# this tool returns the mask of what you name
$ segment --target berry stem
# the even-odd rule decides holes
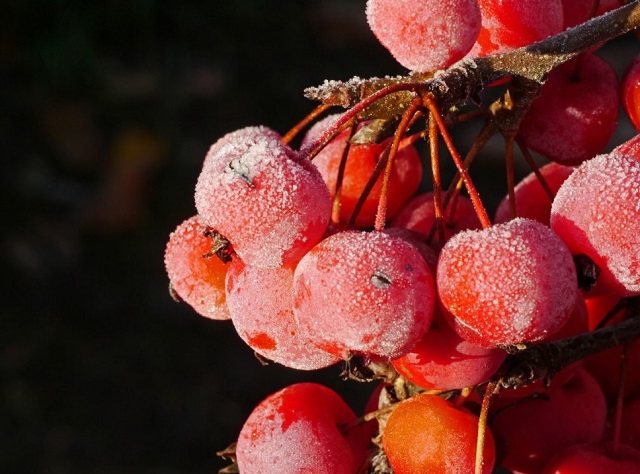
[[[437,123],[433,117],[433,113],[430,113],[428,123],[430,153],[434,202],[434,209],[436,229],[440,246],[444,245],[445,240],[443,214],[442,191],[438,142],[439,137]]]
[[[435,120],[444,141],[453,159],[457,169],[464,183],[477,215],[484,229],[492,226],[486,210],[462,160],[461,159],[456,149],[452,139],[441,116],[439,109],[434,100],[433,96],[425,96],[424,101],[426,106],[430,111]]]
[[[340,161],[337,175],[333,201],[332,204],[331,223],[336,226],[339,224],[340,218],[340,207],[342,187],[346,165],[346,163],[351,145],[350,141],[356,130],[356,125],[352,124],[349,131],[348,137],[345,144]]]
[[[288,144],[300,133],[302,129],[303,129],[320,115],[330,108],[332,107],[332,105],[323,103],[318,106],[314,109],[305,117],[299,122],[295,125],[282,137],[281,141]]]
[[[499,392],[500,388],[498,384],[494,382],[489,382],[486,387],[482,402],[478,421],[477,442],[476,447],[475,470],[475,474],[482,474],[483,470],[484,458],[485,434],[486,434],[489,409],[494,396]]]
[[[524,157],[530,167],[547,195],[550,201],[553,201],[554,198],[554,194],[551,189],[546,180],[540,171],[531,154],[529,150],[526,146],[521,138],[516,138],[516,142]]]
[[[422,106],[422,102],[420,97],[415,97],[404,113],[400,122],[395,132],[391,143],[385,170],[383,177],[380,196],[375,223],[375,230],[379,231],[383,230],[386,220],[386,215],[390,181],[393,169],[394,159],[396,155],[403,135],[409,126],[413,118],[419,111]]]
[[[517,206],[515,192],[514,153],[513,145],[515,133],[505,133],[504,136],[505,140],[505,144],[507,184],[509,207],[512,218],[517,218]]]

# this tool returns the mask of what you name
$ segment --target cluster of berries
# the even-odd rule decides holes
[[[425,133],[404,133],[401,140],[357,144],[351,138],[365,124],[331,115],[310,127],[297,150],[270,127],[249,127],[229,133],[211,145],[195,188],[196,215],[182,223],[170,236],[164,259],[173,294],[207,318],[231,321],[240,337],[261,357],[298,370],[315,370],[343,361],[389,364],[400,378],[421,392],[387,407],[378,389],[372,397],[371,412],[380,411],[379,423],[362,422],[337,394],[316,383],[295,384],[268,397],[254,410],[240,433],[235,454],[241,473],[358,473],[378,462],[371,440],[377,434],[377,444],[394,473],[490,473],[496,464],[519,473],[640,472],[640,377],[627,377],[625,424],[616,423],[615,448],[608,446],[611,409],[617,399],[618,348],[565,368],[548,387],[536,384],[511,391],[494,402],[488,426],[479,435],[476,393],[469,390],[490,380],[502,366],[508,349],[583,334],[629,316],[625,302],[640,295],[640,134],[606,154],[600,154],[614,134],[621,100],[633,124],[640,129],[640,59],[631,64],[621,85],[608,62],[589,51],[553,70],[521,123],[518,135],[521,144],[551,160],[512,188],[488,224],[474,201],[457,192],[444,206],[440,190],[420,192],[424,163],[414,143]],[[444,68],[461,59],[500,53],[547,37],[619,5],[617,1],[565,0],[368,0],[366,12],[372,31],[401,64],[419,73]],[[640,343],[626,346],[627,364],[640,364]]]

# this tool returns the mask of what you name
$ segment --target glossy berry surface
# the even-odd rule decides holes
[[[383,448],[395,473],[400,474],[467,474],[474,471],[478,418],[466,410],[455,407],[452,403],[438,396],[423,394],[406,400],[399,404],[388,419],[383,436]],[[495,460],[495,448],[491,433],[487,431],[484,450],[482,474],[491,474]]]
[[[640,57],[636,57],[632,63],[628,67],[625,73],[622,83],[621,92],[623,105],[628,116],[636,130],[640,130]]]

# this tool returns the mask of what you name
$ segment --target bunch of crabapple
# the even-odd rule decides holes
[[[621,83],[608,62],[590,50],[552,70],[520,124],[516,141],[548,161],[511,188],[489,221],[477,201],[455,189],[443,205],[441,189],[425,190],[426,160],[415,143],[427,135],[410,124],[399,137],[363,142],[352,139],[370,122],[340,114],[329,115],[309,127],[297,148],[268,126],[251,126],[226,134],[208,149],[195,188],[195,213],[176,228],[167,244],[164,258],[172,295],[209,319],[230,320],[238,335],[262,359],[300,370],[316,370],[340,363],[360,371],[383,371],[385,382],[375,388],[365,417],[359,416],[331,389],[315,383],[297,383],[268,396],[253,411],[240,431],[234,457],[242,474],[281,473],[491,473],[497,465],[516,473],[605,472],[640,472],[640,377],[623,367],[640,363],[640,342],[606,351],[562,369],[548,384],[538,382],[502,393],[482,422],[477,396],[502,367],[508,350],[582,334],[631,316],[626,301],[640,295],[640,135],[603,154],[616,129],[620,103],[637,129],[640,123],[640,63],[637,58],[628,68]],[[366,17],[375,36],[405,68],[420,73],[444,69],[460,60],[502,53],[534,43],[617,7],[615,1],[565,0],[367,0]]]

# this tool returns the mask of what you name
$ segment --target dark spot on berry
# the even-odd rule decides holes
[[[373,286],[379,289],[387,289],[392,285],[392,281],[385,273],[380,270],[376,270],[371,277],[371,282]]]

